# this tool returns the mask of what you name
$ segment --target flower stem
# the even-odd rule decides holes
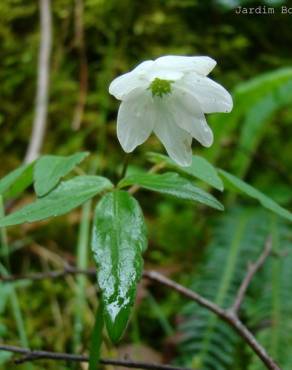
[[[119,179],[120,180],[126,176],[124,175],[126,175],[129,163],[130,155],[128,154],[126,154],[124,158],[122,171],[121,172]]]

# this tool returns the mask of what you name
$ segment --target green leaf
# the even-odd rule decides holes
[[[1,351],[0,349],[0,365],[2,365],[8,362],[9,361],[11,361],[11,358],[13,354],[9,352]]]
[[[253,155],[256,151],[260,143],[267,131],[267,125],[270,123],[272,115],[285,106],[291,106],[292,100],[292,86],[291,75],[290,80],[278,86],[276,90],[270,91],[267,95],[257,102],[255,102],[251,105],[246,113],[245,118],[241,124],[241,131],[238,143],[238,149],[235,153],[232,163],[233,172],[240,177],[244,177],[251,163]]]
[[[266,195],[250,185],[233,175],[219,168],[219,172],[227,183],[237,190],[250,197],[258,200],[263,207],[292,222],[292,213],[282,207]]]
[[[88,156],[89,152],[80,152],[67,157],[62,156],[48,155],[42,156],[36,163],[34,171],[34,187],[37,195],[41,197],[45,195],[53,189],[58,184],[62,177],[66,176],[78,164],[82,161]]]
[[[290,98],[292,93],[288,93],[286,98],[283,89],[285,90],[289,87],[284,85],[291,82],[292,74],[292,67],[276,69],[257,76],[236,86],[232,94],[235,108],[228,114],[214,114],[209,117],[209,122],[216,138],[214,143],[205,153],[206,157],[214,163],[220,154],[223,146],[233,140],[234,135],[238,136],[238,130],[245,130],[245,124],[253,125],[251,121],[252,117],[248,118],[250,114],[254,115],[253,111],[255,106],[261,109],[266,107],[268,109],[268,100],[273,96],[278,100],[279,108],[285,104],[284,101]],[[257,146],[260,132],[255,132],[255,137],[250,138],[253,146]],[[260,113],[260,120],[262,119],[265,113]],[[276,109],[274,102],[272,110]],[[254,123],[257,126],[257,116]],[[242,122],[243,118],[249,122]],[[260,127],[254,127],[256,130],[260,129]],[[259,122],[259,126],[263,124]],[[291,97],[290,104],[291,106]]]
[[[211,186],[221,191],[225,190],[224,189],[223,183],[220,177],[219,177],[216,169],[211,163],[201,156],[193,155],[192,162],[191,166],[187,167],[183,167],[179,166],[171,159],[167,156],[162,154],[152,152],[147,154],[151,161],[155,163],[159,163],[164,162],[167,167],[174,169],[179,172],[199,179],[205,182]]]
[[[121,337],[126,327],[136,294],[136,284],[141,279],[143,261],[142,260],[142,252],[147,248],[146,226],[145,226],[143,214],[138,203],[128,192],[122,191],[114,191],[103,196],[96,208],[92,239],[92,248],[98,268],[98,283],[101,290],[104,307],[105,322],[109,336],[113,342],[117,342]]]
[[[33,169],[34,163],[29,163],[31,164],[23,165],[11,172],[0,180],[0,194],[7,198],[11,198],[15,197],[29,186],[33,181]]]
[[[57,216],[65,214],[82,204],[97,194],[109,189],[113,187],[111,183],[107,178],[96,176],[79,176],[68,181],[64,181],[54,190],[46,196],[41,198],[17,211],[1,219],[0,220],[0,227],[20,224],[26,222],[33,222],[45,219],[53,216]]]
[[[135,175],[127,177],[120,181],[119,186],[122,187],[133,185],[137,185],[149,190],[156,191],[161,193],[166,194],[185,200],[189,200],[198,202],[219,210],[224,210],[224,206],[214,197],[210,194],[196,186],[192,182],[176,173],[169,172],[164,174],[147,174]]]

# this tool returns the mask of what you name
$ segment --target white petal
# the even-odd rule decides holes
[[[141,87],[147,88],[149,84],[147,79],[143,78],[148,73],[146,72],[150,69],[154,62],[152,60],[148,60],[141,63],[133,69],[133,70],[118,77],[112,81],[109,87],[109,92],[118,99],[121,100],[127,95],[134,89]]]
[[[125,152],[131,152],[139,145],[146,141],[153,129],[154,123],[154,107],[152,101],[151,93],[142,89],[137,89],[132,91],[121,104],[118,112],[117,125],[117,135],[122,147]]]
[[[180,87],[189,90],[196,98],[200,105],[203,112],[207,113],[220,112],[224,112],[226,113],[231,111],[233,107],[233,101],[231,96],[227,90],[222,86],[214,81],[206,77],[202,77],[197,74],[193,73],[185,76],[182,80],[178,82]]]
[[[184,76],[183,72],[170,69],[163,68],[158,66],[154,66],[146,73],[148,74],[144,76],[147,77],[148,81],[151,82],[155,79],[157,78],[165,80],[176,81],[180,79]]]
[[[151,82],[156,78],[164,79],[168,80],[175,81],[183,77],[183,73],[180,71],[176,70],[176,68],[172,68],[170,69],[163,66],[161,66],[154,61],[150,60],[151,61],[146,61],[138,65],[133,71],[133,72],[137,73],[140,77],[150,82]]]
[[[173,69],[184,72],[192,72],[192,71],[205,76],[209,74],[216,64],[216,61],[211,58],[207,56],[198,56],[194,57],[188,56],[174,56],[170,55],[168,56],[164,56],[159,58],[155,60],[155,64],[162,68]]]
[[[118,77],[112,81],[109,87],[109,93],[114,96],[118,99],[121,100],[133,90],[140,87],[147,87],[147,82],[140,78],[140,76],[135,73],[133,71],[122,75]]]
[[[148,61],[145,61],[141,63],[134,68],[133,72],[141,74],[147,72],[151,67],[152,65],[153,67],[154,61],[150,60],[146,60]]]
[[[163,144],[167,152],[172,159],[177,163],[182,166],[190,166],[192,161],[192,153],[191,146],[192,138],[190,134],[184,130],[177,126],[173,116],[166,105],[162,103],[160,105],[159,102],[156,106],[156,121],[154,129],[154,132],[158,137]]]
[[[213,133],[206,121],[204,114],[201,109],[199,104],[194,96],[188,93],[183,90],[175,89],[169,99],[169,107],[173,114],[175,118],[176,124],[183,129],[191,134],[193,138],[200,142],[203,146],[208,147],[212,146],[213,140]]]

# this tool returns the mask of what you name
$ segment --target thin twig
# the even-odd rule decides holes
[[[76,45],[78,49],[80,64],[80,73],[79,71],[80,86],[77,104],[75,110],[72,123],[72,130],[79,130],[81,126],[82,120],[84,113],[85,106],[88,90],[88,64],[86,52],[86,48],[84,34],[84,28],[83,19],[84,7],[83,0],[75,0],[75,39]]]
[[[230,325],[244,340],[257,355],[261,359],[268,369],[275,370],[280,370],[280,368],[275,362],[267,353],[265,349],[259,344],[254,336],[239,319],[232,309],[223,309],[216,304],[206,299],[200,295],[169,279],[157,272],[153,271],[147,271],[149,272],[144,272],[143,276],[157,282],[170,288],[176,291],[180,294],[194,301],[200,305],[200,306],[204,307],[215,314],[220,318]]]
[[[0,344],[0,350],[14,353],[18,353],[24,356],[14,362],[18,364],[29,361],[33,361],[41,359],[58,360],[77,362],[88,362],[90,357],[83,355],[78,355],[66,353],[53,352],[47,351],[39,351],[37,350],[33,351],[27,348],[23,348],[15,346],[7,345]],[[175,366],[152,363],[139,362],[139,361],[107,359],[101,359],[100,364],[118,366],[130,368],[137,368],[153,370],[189,370],[181,367],[175,367]]]
[[[166,277],[158,272],[154,271],[144,271],[143,276],[145,278],[151,280],[168,287],[182,295],[198,303],[199,305],[204,307],[216,314],[218,316],[225,319],[226,315],[225,311],[219,307],[219,306],[203,297],[197,293],[187,288]]]
[[[271,244],[271,239],[269,238],[266,243],[264,252],[262,253],[257,262],[254,263],[252,270],[250,270],[240,287],[236,296],[235,302],[229,309],[223,309],[213,302],[207,299],[195,292],[183,286],[155,271],[144,271],[143,276],[145,278],[158,283],[178,292],[181,295],[193,301],[212,312],[232,327],[259,357],[269,370],[280,370],[280,368],[273,359],[269,356],[264,348],[257,341],[254,336],[241,321],[237,314],[237,310],[233,307],[239,307],[244,297],[246,290],[254,275],[264,263],[272,247]],[[68,274],[80,274],[95,275],[95,269],[81,270],[71,267],[67,267],[63,270],[59,271],[54,271],[36,274],[12,276],[1,276],[0,279],[4,282],[10,281],[11,282],[24,279],[36,280],[40,280],[48,278],[58,278],[63,277]]]
[[[85,275],[94,276],[96,275],[96,268],[90,268],[85,270],[83,269],[79,269],[74,267],[68,266],[61,270],[48,271],[44,272],[28,274],[8,275],[0,275],[0,281],[5,283],[6,282],[15,282],[21,280],[39,281],[47,279],[55,279],[62,278],[68,275],[77,275],[81,274]]]
[[[52,44],[52,28],[51,11],[50,0],[40,0],[40,26],[41,30],[40,45],[38,65],[38,74],[36,98],[35,114],[32,131],[29,144],[25,158],[25,162],[29,163],[36,159],[39,155],[42,147],[46,128],[48,105],[49,75],[50,59]]]
[[[263,251],[258,260],[254,263],[249,265],[248,267],[248,271],[238,290],[232,309],[234,313],[238,313],[239,310],[245,296],[245,295],[250,283],[254,276],[260,269],[263,265],[265,261],[270,254],[272,250],[272,240],[270,236],[265,243],[265,247]]]

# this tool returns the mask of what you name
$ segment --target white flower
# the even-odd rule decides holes
[[[140,64],[133,70],[113,80],[109,88],[109,92],[122,102],[119,108],[117,123],[117,136],[125,152],[131,152],[148,138],[152,131],[157,135],[171,158],[181,166],[190,166],[192,159],[192,152],[191,147],[192,137],[208,148],[213,142],[213,134],[205,119],[204,113],[221,112],[230,112],[233,105],[231,96],[221,85],[206,77],[216,64],[215,60],[205,56],[192,57],[180,56],[163,56],[153,61],[149,60]]]

